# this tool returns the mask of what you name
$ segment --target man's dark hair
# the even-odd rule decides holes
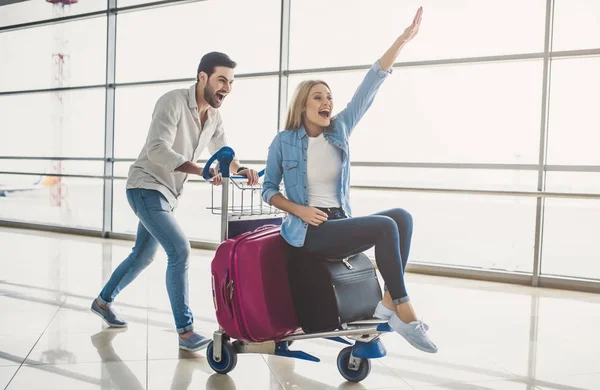
[[[238,65],[227,55],[223,53],[217,52],[210,52],[203,56],[198,67],[197,73],[197,81],[199,81],[199,76],[200,72],[204,72],[210,77],[214,72],[216,67],[221,66],[233,69]]]

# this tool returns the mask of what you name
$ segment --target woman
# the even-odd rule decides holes
[[[351,218],[349,202],[349,150],[348,139],[357,123],[369,108],[383,80],[391,73],[391,69],[402,47],[418,33],[422,17],[422,8],[418,9],[413,22],[375,64],[370,69],[347,107],[332,119],[333,102],[328,84],[319,80],[302,81],[295,92],[288,114],[285,129],[276,136],[269,149],[262,195],[265,202],[287,212],[289,216],[282,226],[282,234],[288,243],[302,251],[334,257],[345,257],[375,246],[375,255],[378,267],[386,284],[384,297],[377,307],[375,316],[389,321],[390,326],[416,348],[426,352],[435,353],[437,348],[427,335],[428,326],[418,320],[407,293],[403,276],[408,257],[412,232],[412,219],[409,213],[401,209],[390,210],[370,216]],[[278,189],[283,178],[287,199]]]

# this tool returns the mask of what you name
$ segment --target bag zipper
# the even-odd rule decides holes
[[[362,279],[364,279],[364,276],[368,274],[374,274],[373,277],[377,276],[376,275],[373,269],[367,269],[365,270],[357,271],[349,274],[338,277],[333,277],[332,275],[332,281],[339,282],[350,282]]]
[[[348,262],[348,258],[344,258],[342,261],[342,262],[346,267],[348,270],[352,270],[354,269],[352,265]]]

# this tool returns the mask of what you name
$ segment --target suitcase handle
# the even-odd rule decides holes
[[[226,310],[229,317],[233,319],[233,311],[231,298],[233,293],[233,281],[229,279],[229,270],[227,269],[224,280],[224,283],[222,283],[220,288],[221,292],[221,296],[225,304]]]
[[[254,233],[269,229],[281,227],[279,225],[269,224],[265,225],[263,225],[257,228],[253,231]]]
[[[268,225],[263,225],[258,227],[254,230],[245,232],[233,238],[237,240],[249,236],[253,234],[259,233],[262,231],[274,228],[278,228],[281,226],[272,224],[266,224]]]

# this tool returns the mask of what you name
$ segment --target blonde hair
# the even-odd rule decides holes
[[[313,86],[321,84],[330,89],[327,83],[321,80],[305,80],[299,84],[295,91],[290,105],[288,111],[285,126],[285,130],[298,130],[303,124],[302,112],[304,112],[310,90]]]

